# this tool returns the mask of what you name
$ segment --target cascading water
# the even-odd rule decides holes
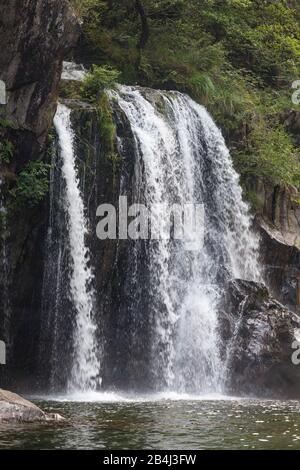
[[[76,314],[76,323],[73,335],[74,341],[73,365],[69,385],[71,389],[77,389],[81,391],[92,390],[96,388],[99,382],[100,363],[96,339],[96,326],[94,316],[94,294],[92,286],[93,274],[90,266],[89,251],[85,243],[85,238],[88,232],[83,200],[80,190],[78,177],[76,171],[74,145],[74,137],[70,117],[71,110],[60,103],[54,121],[59,140],[60,153],[62,161],[61,173],[65,182],[64,199],[64,204],[67,215],[67,229],[71,262],[69,279],[71,295]]]
[[[95,238],[91,244],[93,258],[98,260],[95,283],[101,286],[101,293],[93,290],[93,273],[90,267],[90,252],[86,244],[89,221],[84,205],[93,211],[101,201],[108,204],[103,185],[109,181],[108,164],[97,143],[97,154],[92,162],[75,149],[75,136],[71,124],[70,109],[60,104],[54,121],[59,140],[54,157],[54,168],[50,184],[50,221],[47,241],[49,254],[44,276],[44,330],[52,332],[43,344],[51,343],[52,390],[65,389],[65,382],[74,390],[95,390],[100,384],[100,355],[102,384],[105,389],[115,387],[138,391],[171,391],[197,394],[222,392],[228,361],[220,361],[223,354],[218,313],[220,299],[227,281],[233,278],[260,280],[258,257],[258,240],[251,230],[252,221],[242,197],[242,191],[222,135],[205,109],[183,94],[123,86],[110,93],[118,127],[118,144],[121,164],[119,189],[114,186],[113,197],[128,195],[128,202],[145,204],[152,211],[151,230],[159,219],[161,207],[203,204],[205,212],[203,243],[191,249],[185,240],[164,239],[109,241],[101,242]],[[93,173],[83,193],[81,176],[92,169]],[[80,161],[84,168],[82,173],[76,169]],[[97,138],[97,125],[92,140]],[[73,344],[68,337],[72,330]]]
[[[234,169],[222,135],[205,109],[197,104],[187,96],[176,92],[164,92],[123,86],[111,94],[129,120],[135,143],[135,165],[136,185],[134,189],[133,202],[146,204],[151,209],[162,204],[204,204],[205,212],[204,245],[200,250],[187,251],[183,242],[176,240],[150,240],[146,247],[149,276],[145,290],[150,305],[148,314],[152,319],[150,365],[157,389],[166,389],[182,392],[203,393],[221,391],[224,368],[220,360],[220,341],[218,331],[217,305],[225,279],[236,277],[259,281],[258,240],[251,230],[251,221],[247,206],[243,201],[238,176]]]

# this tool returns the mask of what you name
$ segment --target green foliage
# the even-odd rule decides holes
[[[249,147],[246,153],[237,152],[235,156],[238,168],[242,174],[246,176],[250,175],[263,176],[266,181],[277,184],[285,184],[300,187],[300,165],[297,156],[297,151],[285,130],[281,127],[275,128],[266,128],[264,123],[258,123],[253,130],[249,138]]]
[[[115,121],[114,123],[110,102],[106,93],[102,93],[97,102],[96,107],[99,126],[99,133],[101,144],[102,150],[105,155],[106,161],[110,166],[112,170],[113,186],[116,184],[117,173],[120,165],[120,157],[117,151],[116,145],[117,139],[117,135]]]
[[[299,7],[296,1],[224,0],[142,0],[149,21],[150,37],[143,54],[152,70],[154,80],[161,78],[165,82],[171,68],[178,73],[180,68],[188,71],[187,80],[197,71],[208,72],[212,69],[216,70],[226,62],[238,67],[246,68],[260,77],[269,84],[284,80],[289,83],[297,74],[300,63],[300,46]],[[133,70],[137,62],[137,46],[141,28],[140,19],[135,6],[135,0],[125,0],[121,2],[114,0],[72,0],[75,8],[83,21],[83,28],[90,42],[89,52],[94,55],[95,63],[106,63],[118,67],[125,76],[131,75],[133,80],[139,78],[139,70]],[[162,66],[160,70],[156,69],[158,65]]]
[[[120,162],[120,158],[116,150],[116,127],[113,119],[111,107],[108,98],[104,92],[100,98],[97,107],[97,111],[101,143],[107,160],[112,167],[114,182],[116,176],[117,170]]]
[[[211,96],[212,96],[216,93],[215,87],[210,77],[204,73],[195,73],[195,74],[191,76],[190,83],[191,88],[193,91],[193,95],[197,95],[198,97],[202,97],[202,101],[204,102],[208,102]]]
[[[114,87],[121,73],[109,66],[99,66],[93,65],[90,71],[85,78],[82,85],[82,95],[87,99],[91,101],[95,100],[102,93],[107,89]]]
[[[14,149],[13,144],[8,140],[6,139],[1,142],[0,143],[0,164],[4,164],[2,163],[8,164],[13,156]]]
[[[17,178],[16,186],[9,192],[16,206],[19,207],[25,204],[35,205],[42,201],[48,190],[48,172],[51,165],[38,161],[30,161],[20,173]]]
[[[83,99],[82,88],[82,83],[78,81],[63,81],[63,79],[60,83],[59,88],[59,94],[60,98],[66,99],[70,99],[79,100]]]
[[[71,4],[72,3],[76,13],[88,24],[99,21],[101,16],[106,8],[105,1],[93,0],[72,0]]]
[[[222,2],[210,2],[211,6],[206,9],[202,16],[204,26],[213,32],[216,37],[224,43],[230,60],[234,64],[239,67],[245,67],[261,76],[266,83],[275,83],[280,80],[290,81],[297,73],[300,63],[300,31],[296,3],[283,1],[245,1],[241,2],[229,0]]]
[[[107,95],[103,94],[99,100],[97,107],[98,119],[99,122],[100,136],[102,144],[109,153],[112,153],[114,149],[116,137],[116,127],[113,120],[111,108],[109,102]]]
[[[231,149],[237,169],[245,179],[249,175],[255,175],[274,183],[300,185],[297,151],[287,130],[282,127],[281,116],[289,109],[294,107],[291,102],[291,82],[300,77],[300,9],[298,0],[141,0],[146,12],[150,35],[142,51],[138,47],[142,26],[135,0],[71,0],[83,22],[82,27],[88,43],[82,53],[88,64],[97,63],[84,85],[84,96],[90,100],[99,99],[104,89],[112,87],[116,81],[187,92],[196,100],[206,105],[222,129]],[[108,148],[112,148],[114,128],[103,102],[101,124],[104,140]]]
[[[7,119],[0,116],[0,131],[8,128],[13,129],[17,128],[17,124]]]

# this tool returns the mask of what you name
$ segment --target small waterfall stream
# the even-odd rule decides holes
[[[85,239],[88,229],[88,225],[85,217],[84,206],[79,186],[79,181],[76,172],[74,145],[74,138],[70,118],[71,109],[59,104],[54,123],[59,137],[59,144],[62,162],[62,176],[65,181],[65,190],[64,199],[67,216],[69,245],[71,257],[70,289],[76,312],[76,324],[73,335],[74,339],[74,360],[69,384],[71,389],[77,389],[81,391],[93,389],[98,385],[100,366],[95,335],[96,327],[94,316],[94,294],[92,286],[93,273],[90,266],[89,251],[85,243]]]

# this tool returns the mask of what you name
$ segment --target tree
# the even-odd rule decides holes
[[[141,21],[141,32],[140,39],[138,45],[138,49],[144,49],[146,45],[149,38],[150,33],[149,29],[148,18],[144,7],[141,1],[140,0],[136,0],[135,2],[135,6],[136,10],[140,17]]]

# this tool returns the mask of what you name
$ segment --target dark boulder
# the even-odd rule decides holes
[[[225,346],[223,360],[226,366],[226,375],[225,380],[228,393],[239,395],[250,395],[262,397],[275,397],[294,398],[300,396],[300,365],[293,364],[292,357],[294,350],[292,346],[300,330],[300,318],[294,313],[290,311],[270,296],[266,287],[262,284],[241,280],[235,280],[228,283],[225,294],[221,301],[223,306],[221,314],[221,332]]]

